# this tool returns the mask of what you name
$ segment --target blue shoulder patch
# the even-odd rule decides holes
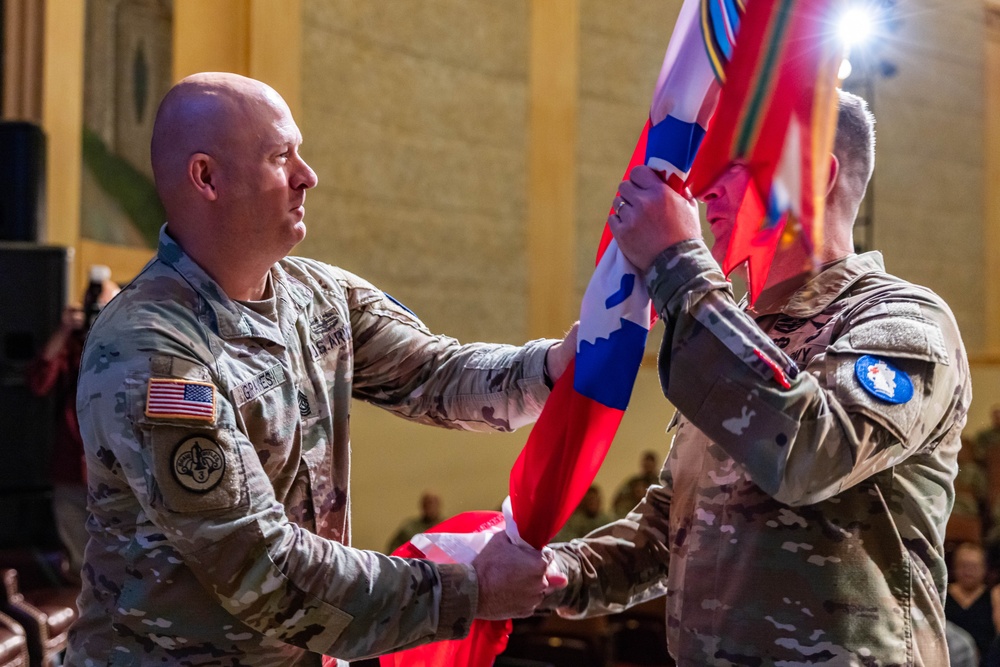
[[[908,402],[913,396],[913,383],[907,374],[886,360],[865,354],[855,363],[855,375],[859,382],[866,391],[881,400],[893,404],[902,404]]]
[[[383,291],[384,296],[401,308],[415,317],[417,317],[415,313],[410,309],[389,294]]]

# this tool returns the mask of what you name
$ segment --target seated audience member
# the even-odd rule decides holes
[[[945,628],[945,635],[948,648],[951,667],[977,667],[980,663],[979,653],[974,640],[970,634],[950,621],[946,621]]]
[[[990,649],[985,658],[981,663],[982,667],[1000,667],[1000,634],[998,634],[991,645]],[[953,660],[953,665],[955,664]]]
[[[969,633],[975,641],[981,658],[985,658],[997,634],[998,616],[1000,609],[1000,587],[989,588],[985,583],[986,567],[985,551],[978,544],[964,543],[957,547],[952,557],[952,568],[955,581],[948,585],[945,609],[946,618]]]
[[[564,542],[577,538],[583,537],[592,531],[612,521],[613,517],[602,511],[602,495],[599,486],[591,485],[578,506],[554,539],[555,542]]]
[[[955,480],[955,501],[946,531],[946,545],[952,547],[964,542],[979,543],[983,538],[983,523],[987,510],[987,493],[988,489],[986,473],[984,467],[974,459],[974,444],[970,439],[963,437],[961,447],[958,453],[959,470]]]
[[[420,496],[420,516],[408,519],[399,527],[389,544],[387,553],[391,553],[415,535],[424,532],[441,521],[441,501],[439,496],[435,493],[427,491]]]
[[[628,478],[620,485],[613,501],[613,511],[617,518],[624,517],[645,495],[646,490],[649,486],[658,482],[658,477],[661,466],[661,460],[653,450],[645,451],[640,460],[641,469],[639,473]]]
[[[57,533],[69,559],[70,571],[74,577],[79,577],[88,536],[86,529],[87,515],[87,492],[83,445],[79,429],[76,402],[77,383],[84,340],[98,313],[120,290],[117,284],[110,280],[111,272],[107,266],[95,265],[90,268],[90,283],[84,295],[83,306],[70,305],[65,308],[59,326],[26,370],[25,379],[27,388],[38,397],[55,393],[58,414],[50,468],[50,480],[53,486],[52,507]]]

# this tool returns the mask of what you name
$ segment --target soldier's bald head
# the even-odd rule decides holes
[[[185,179],[189,158],[196,153],[205,153],[221,161],[239,157],[253,142],[256,123],[263,108],[287,108],[281,97],[270,87],[259,81],[231,73],[206,72],[192,75],[178,82],[162,100],[155,119],[151,144],[151,161],[157,189],[169,212],[170,201],[178,195],[176,191]]]

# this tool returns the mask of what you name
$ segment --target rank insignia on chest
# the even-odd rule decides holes
[[[325,333],[338,327],[340,321],[336,312],[331,311],[315,317],[310,322],[310,327],[314,337],[320,337]]]
[[[215,416],[215,387],[211,383],[188,380],[161,378],[150,378],[148,385],[145,415],[152,418],[176,418],[212,422]]]
[[[893,404],[902,404],[907,402],[913,397],[913,388],[912,381],[906,373],[885,360],[865,354],[855,363],[855,376],[865,390],[880,400]]]

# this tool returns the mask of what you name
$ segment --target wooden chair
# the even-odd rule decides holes
[[[47,667],[58,663],[58,657],[67,646],[69,628],[77,616],[74,588],[51,588],[34,590],[26,595],[20,589],[17,570],[10,568],[0,570],[0,603],[3,613],[7,614],[22,626],[26,634],[31,667]]]
[[[0,612],[0,667],[29,667],[29,655],[26,634],[22,626],[9,616]]]

